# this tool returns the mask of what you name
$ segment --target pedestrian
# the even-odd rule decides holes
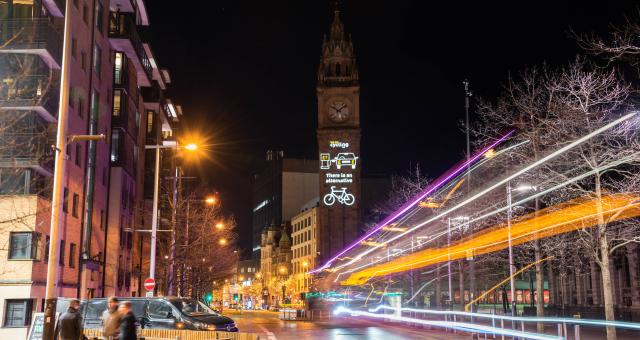
[[[80,301],[76,299],[71,299],[67,311],[60,316],[57,322],[56,332],[57,339],[62,340],[77,340],[81,339],[82,331],[82,325],[83,321],[79,311],[80,307]]]
[[[120,315],[118,312],[118,304],[119,302],[117,297],[113,296],[108,299],[108,303],[107,308],[103,313],[101,322],[102,324],[103,338],[106,340],[116,339],[118,338],[120,323]]]
[[[137,340],[137,322],[135,316],[131,310],[131,301],[126,301],[121,303],[118,310],[121,317],[120,320],[120,325],[119,340]]]

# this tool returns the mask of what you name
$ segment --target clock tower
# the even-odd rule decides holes
[[[340,11],[336,8],[329,36],[324,38],[318,73],[317,91],[318,113],[318,124],[317,137],[319,152],[319,207],[318,211],[319,265],[324,263],[358,237],[360,218],[360,201],[361,185],[360,178],[362,162],[360,156],[360,120],[358,72],[351,38],[346,36],[340,16]]]

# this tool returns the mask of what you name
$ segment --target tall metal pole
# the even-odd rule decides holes
[[[168,295],[175,295],[175,269],[176,247],[176,239],[177,217],[178,184],[179,178],[179,169],[176,163],[175,170],[175,175],[173,195],[172,223],[171,234],[171,239],[169,259],[169,265],[167,278],[168,284]]]
[[[155,167],[154,182],[153,203],[152,220],[152,224],[150,254],[150,278],[155,279],[156,255],[156,247],[158,223],[158,207],[159,193],[160,153],[160,149],[159,145],[156,145],[155,152]]]
[[[452,283],[451,262],[450,250],[451,240],[451,218],[449,218],[448,221],[448,234],[447,243],[448,249],[447,247],[448,259],[448,284],[449,296],[451,311],[453,308],[453,294]]]
[[[509,259],[509,268],[511,291],[511,308],[512,316],[516,316],[516,302],[514,270],[513,252],[512,245],[511,227],[512,207],[512,190],[510,180],[507,184],[507,203],[508,207],[507,212],[508,241]]]
[[[469,115],[470,97],[472,96],[472,92],[469,89],[469,82],[466,78],[463,82],[465,93],[465,119],[466,141],[466,158],[468,162],[470,158],[470,122]],[[470,281],[470,301],[473,301],[475,298],[476,284],[475,263],[475,259],[472,252],[471,258],[469,259]],[[470,175],[469,171],[470,165],[467,165],[466,188],[467,195],[470,190]],[[470,230],[469,220],[467,218],[467,230]],[[471,307],[471,311],[474,312],[474,306],[472,303]],[[473,322],[473,315],[470,320]]]
[[[65,153],[67,141],[67,120],[69,100],[70,68],[70,62],[71,22],[71,1],[67,0],[65,7],[65,18],[62,63],[60,86],[59,107],[55,156],[55,164],[54,169],[51,208],[51,219],[49,253],[49,260],[47,270],[47,277],[45,295],[45,313],[44,320],[43,339],[48,340],[54,340],[54,334],[55,318],[57,291],[56,293],[59,245],[60,217],[63,204],[63,185],[65,169]]]

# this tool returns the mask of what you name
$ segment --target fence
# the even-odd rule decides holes
[[[232,332],[197,331],[185,330],[159,330],[143,329],[138,331],[138,338],[148,340],[229,340],[258,340],[261,338],[256,334],[252,333]],[[103,340],[102,331],[95,329],[84,329],[84,335],[91,340],[98,339]]]

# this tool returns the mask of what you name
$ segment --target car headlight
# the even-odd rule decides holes
[[[206,330],[208,329],[207,324],[200,322],[194,322],[193,324],[194,328],[195,328],[199,330]]]

